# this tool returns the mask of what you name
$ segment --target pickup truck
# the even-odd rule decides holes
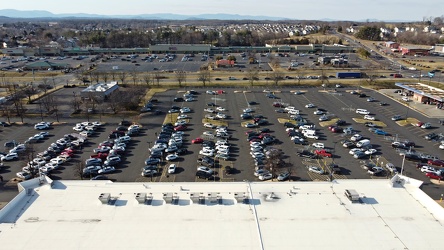
[[[324,149],[320,150],[315,150],[314,153],[319,156],[331,158],[332,156],[332,154],[326,150]]]

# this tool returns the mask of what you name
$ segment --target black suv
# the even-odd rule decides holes
[[[306,158],[310,158],[313,159],[317,158],[317,155],[307,150],[302,150],[304,151],[298,152],[298,156]]]

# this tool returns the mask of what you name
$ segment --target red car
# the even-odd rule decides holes
[[[91,155],[90,158],[99,158],[103,160],[101,161],[105,161],[108,155],[107,153],[99,153],[97,154]]]
[[[423,122],[419,122],[415,125],[418,127],[420,127],[425,123]]]
[[[428,161],[427,163],[431,165],[439,166],[444,167],[444,160],[428,160]]]
[[[332,154],[329,152],[323,149],[321,150],[315,150],[314,153],[319,156],[330,158],[332,157]]]
[[[330,130],[334,133],[342,133],[343,131],[343,129],[339,127],[335,127]]]
[[[275,102],[274,104],[273,102],[273,107],[281,107],[279,108],[283,107],[282,108],[285,106],[281,103]]]
[[[203,139],[198,137],[199,138],[196,138],[192,140],[192,144],[198,144],[203,143],[204,140]]]
[[[444,180],[444,178],[441,176],[437,174],[432,172],[428,172],[427,174],[426,172],[426,176],[430,178],[430,179],[443,180]]]
[[[75,154],[71,151],[64,151],[59,154],[61,155],[67,155],[67,156],[71,157]]]
[[[174,127],[174,131],[183,131],[187,129],[187,126],[183,125],[179,125],[179,126]]]

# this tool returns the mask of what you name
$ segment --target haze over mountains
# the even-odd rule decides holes
[[[185,15],[166,13],[142,14],[136,15],[104,15],[81,13],[75,13],[55,14],[48,11],[40,10],[36,10],[26,11],[11,9],[2,9],[0,12],[0,16],[10,17],[11,18],[90,18],[105,19],[109,18],[130,19],[137,19],[176,20],[202,20],[207,19],[230,20],[274,20],[272,21],[281,20],[290,20],[287,18],[280,17],[262,16],[241,15],[235,14],[226,14],[222,13],[214,14]]]

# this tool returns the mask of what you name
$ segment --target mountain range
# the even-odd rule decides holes
[[[281,17],[261,16],[244,15],[232,14],[226,14],[222,13],[214,14],[185,15],[168,13],[143,14],[135,15],[105,15],[82,13],[75,13],[55,14],[48,11],[40,10],[29,10],[29,11],[10,9],[2,9],[0,12],[0,16],[12,18],[52,18],[56,19],[69,18],[81,18],[104,19],[135,19],[158,20],[207,20],[211,19],[222,20],[270,20],[274,21],[281,20],[290,20],[290,19]]]

